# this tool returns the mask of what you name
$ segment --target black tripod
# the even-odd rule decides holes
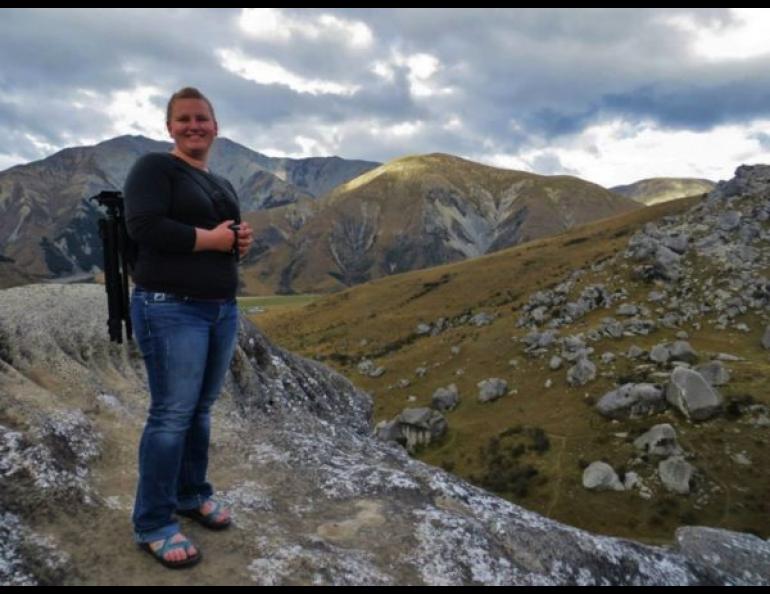
[[[132,340],[132,329],[130,315],[130,301],[128,288],[129,266],[133,265],[131,250],[133,243],[128,236],[126,231],[122,193],[118,191],[104,191],[90,198],[107,208],[107,218],[99,218],[99,231],[103,246],[105,282],[105,286],[108,298],[108,325],[110,340],[122,344],[122,324],[125,320],[127,340]]]

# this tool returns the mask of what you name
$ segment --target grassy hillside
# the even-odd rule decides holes
[[[397,159],[343,184],[312,204],[299,204],[249,215],[258,246],[244,263],[243,276],[247,292],[265,289],[278,293],[336,291],[395,273],[426,268],[478,256],[537,238],[549,236],[597,219],[642,208],[639,204],[589,182],[569,176],[545,176],[491,167],[445,154],[430,154]]]
[[[429,406],[435,389],[456,383],[462,402],[446,416],[450,429],[444,439],[417,452],[419,459],[445,468],[526,507],[581,528],[651,542],[670,541],[675,528],[683,524],[704,524],[770,535],[769,512],[770,477],[763,469],[768,440],[767,429],[755,429],[745,413],[748,402],[770,404],[766,383],[770,362],[758,343],[765,323],[747,313],[748,332],[718,331],[708,324],[674,329],[660,328],[647,336],[607,338],[593,344],[598,378],[583,387],[571,387],[566,381],[566,367],[551,372],[547,359],[529,358],[519,340],[529,331],[516,325],[520,307],[538,290],[554,287],[577,269],[585,269],[571,294],[598,282],[628,291],[627,301],[644,303],[653,286],[631,279],[626,268],[593,266],[624,250],[631,235],[647,222],[683,212],[700,200],[696,197],[669,202],[576,228],[567,233],[470,260],[384,278],[320,299],[296,310],[255,315],[252,319],[279,345],[330,364],[375,398],[375,421],[392,419],[406,407]],[[632,344],[645,349],[672,339],[683,329],[703,362],[713,353],[728,352],[748,360],[729,364],[734,379],[719,389],[728,404],[726,414],[701,424],[691,424],[673,410],[633,421],[610,421],[599,415],[593,405],[621,379],[633,382],[638,363],[621,356]],[[695,492],[687,496],[672,495],[654,482],[654,464],[626,467],[634,456],[633,439],[659,422],[675,426],[681,447],[694,454],[693,464],[699,469]],[[652,482],[654,496],[648,500],[635,491],[598,493],[584,489],[581,482],[585,465],[603,459],[620,472],[633,470]],[[507,380],[509,393],[493,403],[478,403],[478,382],[491,376]],[[614,315],[615,306],[594,311],[560,331],[563,337],[596,327],[602,317]],[[418,323],[431,324],[443,316],[449,321],[448,328],[436,336],[418,334]],[[387,370],[378,378],[363,376],[355,367],[365,357]],[[482,312],[496,317],[490,325],[452,324],[463,316]],[[599,356],[607,350],[619,355],[612,363],[602,363]],[[752,461],[750,465],[735,464],[738,453]],[[718,271],[702,268],[698,272],[718,279]]]

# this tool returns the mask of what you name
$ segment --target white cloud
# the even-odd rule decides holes
[[[381,61],[377,61],[370,66],[370,71],[384,79],[392,83],[395,79],[395,74],[394,70],[392,66],[386,62]]]
[[[501,167],[523,170],[533,170],[532,165],[541,157],[557,157],[565,169],[584,179],[609,187],[629,183],[651,177],[696,177],[716,180],[732,178],[736,166],[746,162],[767,162],[770,158],[770,152],[761,146],[757,136],[770,126],[770,121],[755,121],[747,125],[720,126],[705,132],[677,131],[661,129],[651,123],[630,124],[620,119],[586,128],[582,133],[562,140],[558,146],[542,146],[511,155],[494,153],[479,159]]]
[[[291,42],[295,38],[302,38],[300,40],[341,42],[353,48],[367,48],[373,44],[374,37],[370,28],[363,22],[350,20],[312,10],[305,12],[311,16],[303,18],[296,17],[273,8],[244,8],[239,19],[239,27],[250,36],[267,41],[285,43]]]
[[[109,115],[112,125],[108,135],[139,134],[154,138],[167,138],[164,110],[153,103],[152,99],[159,95],[165,97],[169,95],[157,87],[147,85],[125,90],[111,92],[106,98],[98,92],[91,90],[81,90],[80,94],[82,98],[79,102],[81,109],[103,109]]]
[[[312,138],[301,135],[294,136],[294,141],[300,148],[299,152],[296,154],[297,158],[301,158],[311,156],[325,156],[329,154],[329,146],[323,140],[316,138]]]
[[[770,53],[770,8],[730,8],[736,20],[727,24],[717,24],[705,28],[702,23],[696,22],[693,17],[682,15],[663,17],[664,21],[680,29],[692,38],[691,47],[696,55],[711,60],[736,60],[756,57]]]
[[[245,79],[266,85],[275,84],[286,86],[297,92],[318,95],[328,94],[335,95],[353,95],[359,90],[361,86],[345,84],[317,79],[308,79],[289,71],[277,63],[248,57],[238,50],[230,49],[221,49],[216,52],[223,67],[229,71]]]
[[[439,59],[431,54],[421,53],[407,55],[394,48],[388,60],[375,62],[370,66],[370,70],[384,79],[390,81],[395,80],[395,68],[405,68],[408,73],[407,77],[409,82],[411,96],[417,98],[429,98],[439,96],[453,95],[454,91],[451,87],[441,87],[434,77],[442,70],[442,65]]]
[[[383,128],[377,127],[373,128],[373,133],[378,135],[382,134],[387,136],[398,137],[408,137],[413,136],[420,132],[424,127],[423,122],[418,121],[416,122],[403,122],[395,125],[387,126]]]
[[[394,123],[368,118],[350,118],[341,123],[327,124],[308,117],[300,121],[284,122],[269,127],[259,127],[247,138],[242,137],[235,140],[261,153],[275,157],[302,158],[306,157],[339,155],[348,158],[357,158],[385,161],[415,152],[415,147],[430,130],[425,121],[417,120]],[[276,138],[286,139],[281,143],[276,143]],[[228,135],[226,130],[223,134]]]
[[[463,128],[463,122],[458,116],[454,115],[449,117],[442,126],[444,130],[452,132],[460,132]]]

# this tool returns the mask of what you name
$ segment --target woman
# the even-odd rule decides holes
[[[237,285],[237,254],[245,255],[253,240],[249,223],[241,223],[237,195],[227,180],[208,172],[207,162],[218,128],[212,104],[195,88],[184,88],[170,98],[167,109],[167,129],[175,145],[170,153],[150,153],[140,158],[131,169],[124,188],[127,229],[140,248],[132,275],[135,285],[131,306],[132,324],[146,365],[152,402],[139,449],[139,479],[133,517],[136,542],[166,567],[188,567],[200,561],[202,553],[183,536],[173,514],[188,516],[211,529],[223,529],[230,525],[230,512],[212,499],[213,487],[206,481],[210,427],[210,409],[220,391],[235,348],[238,320],[235,296]]]

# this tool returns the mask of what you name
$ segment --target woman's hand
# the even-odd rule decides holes
[[[237,239],[238,241],[239,257],[243,258],[249,250],[253,242],[253,231],[248,222],[241,221]]]

